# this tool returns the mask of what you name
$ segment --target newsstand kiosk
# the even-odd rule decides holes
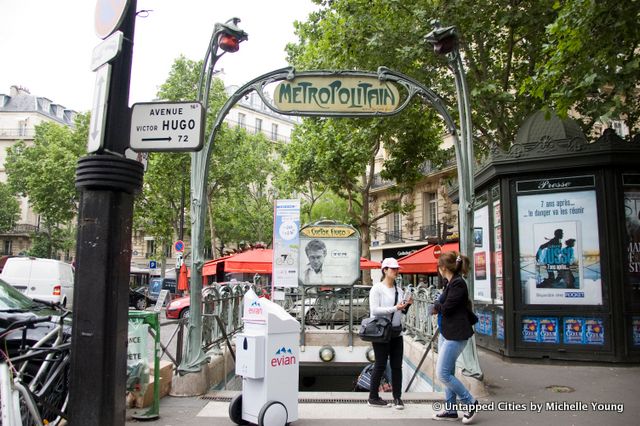
[[[242,376],[242,393],[233,398],[229,407],[229,417],[237,424],[245,424],[249,422],[262,426],[282,426],[298,419],[299,344],[300,324],[280,306],[264,298],[258,298],[253,290],[249,290],[244,296],[243,320],[244,332],[236,336],[236,374]]]

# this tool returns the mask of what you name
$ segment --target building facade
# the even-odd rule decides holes
[[[5,164],[8,149],[21,139],[29,146],[33,144],[36,126],[44,122],[52,122],[66,126],[73,127],[77,112],[60,105],[45,97],[31,94],[28,89],[18,86],[11,86],[8,94],[0,93],[0,182],[6,183],[7,177]],[[33,234],[39,231],[39,217],[31,208],[27,198],[20,197],[20,218],[8,232],[0,234],[0,254],[5,255],[15,255],[23,253],[31,247],[31,239]]]

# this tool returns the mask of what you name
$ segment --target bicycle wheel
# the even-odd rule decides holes
[[[70,367],[70,359],[69,354],[65,354],[55,367],[51,369],[43,385],[35,394],[35,398],[39,409],[43,419],[47,421],[52,425],[57,425],[62,419],[66,419],[66,411],[69,397]]]

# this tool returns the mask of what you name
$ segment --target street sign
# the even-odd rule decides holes
[[[97,69],[96,75],[96,82],[94,90],[93,106],[91,116],[87,148],[87,153],[92,153],[97,151],[103,147],[104,143],[104,132],[106,120],[107,98],[110,83],[111,65],[106,64]]]
[[[182,240],[178,240],[177,242],[176,240],[174,247],[175,247],[175,251],[180,252],[184,251],[184,243]]]
[[[121,31],[117,31],[112,35],[94,48],[91,63],[91,70],[96,71],[101,66],[115,58],[122,49],[123,34]]]
[[[435,245],[433,251],[433,255],[435,259],[438,259],[440,257],[442,250],[441,246],[439,245]]]
[[[95,15],[95,27],[97,35],[101,38],[104,39],[120,27],[123,18],[130,0],[98,0],[96,4]]]
[[[130,135],[130,145],[133,150],[141,152],[150,151],[197,151],[202,149],[204,133],[204,108],[200,102],[155,102],[151,103],[137,103],[132,106],[132,111]]]
[[[157,268],[157,262],[155,260],[151,260],[150,262],[149,260],[149,267],[150,269],[154,269]]]

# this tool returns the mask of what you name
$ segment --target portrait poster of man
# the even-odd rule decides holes
[[[598,224],[595,191],[577,191],[573,192],[559,192],[517,196],[520,263],[520,275],[523,301],[528,304],[549,304],[602,305],[602,292]]]
[[[339,286],[352,285],[360,277],[359,250],[359,239],[335,238],[311,238],[301,235],[300,242],[300,256],[299,281],[305,285],[332,286]]]

